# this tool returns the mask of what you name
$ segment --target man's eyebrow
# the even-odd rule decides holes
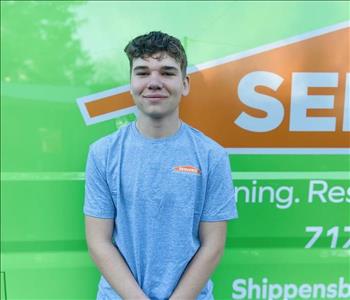
[[[178,69],[176,67],[170,66],[165,66],[160,69],[162,69],[168,71],[173,71],[178,72]]]
[[[133,71],[141,70],[145,70],[149,68],[145,66],[138,66],[134,68],[133,67]]]
[[[161,70],[169,71],[178,72],[178,69],[176,67],[170,66],[165,66],[161,67]],[[146,70],[147,70],[150,68],[146,66],[135,66],[137,67],[133,68],[133,71]]]

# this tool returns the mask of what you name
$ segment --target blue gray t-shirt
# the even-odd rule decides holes
[[[146,137],[139,132],[134,121],[117,131],[94,142],[90,147],[86,169],[86,178],[84,214],[99,218],[112,218],[116,221],[113,236],[114,243],[127,263],[134,277],[145,294],[152,300],[162,300],[170,298],[186,267],[200,246],[199,233],[199,225],[201,221],[222,221],[236,218],[237,214],[228,155],[222,147],[199,131],[182,122],[181,126],[175,134],[167,137],[154,139]],[[98,299],[121,299],[102,276],[99,284]],[[213,282],[209,280],[196,300],[205,300],[212,299]]]

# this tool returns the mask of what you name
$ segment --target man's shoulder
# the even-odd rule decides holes
[[[214,156],[218,156],[227,155],[227,153],[224,147],[223,147],[217,142],[213,139],[211,138],[201,131],[193,127],[188,124],[185,125],[187,125],[189,134],[194,141],[199,147],[202,151],[209,152],[213,154]]]
[[[99,138],[90,144],[90,149],[96,153],[96,154],[105,155],[109,152],[110,147],[119,139],[119,137],[123,135],[130,125],[131,124],[128,124],[121,127],[117,130],[111,133]]]

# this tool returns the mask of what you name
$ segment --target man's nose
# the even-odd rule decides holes
[[[155,89],[161,89],[163,86],[163,84],[159,75],[154,73],[150,75],[149,81],[147,85],[147,88],[154,90]]]

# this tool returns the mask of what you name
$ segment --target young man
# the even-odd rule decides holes
[[[226,234],[226,221],[237,217],[228,156],[222,147],[202,133],[179,120],[179,105],[181,98],[189,93],[189,79],[186,75],[187,60],[185,52],[179,40],[161,32],[151,32],[133,39],[126,47],[125,51],[130,61],[130,91],[139,112],[137,120],[121,128],[116,132],[100,139],[90,146],[86,170],[86,182],[84,212],[86,217],[86,236],[90,254],[102,274],[97,299],[142,299],[163,300],[212,299],[213,283],[209,278],[219,261],[224,249]]]

